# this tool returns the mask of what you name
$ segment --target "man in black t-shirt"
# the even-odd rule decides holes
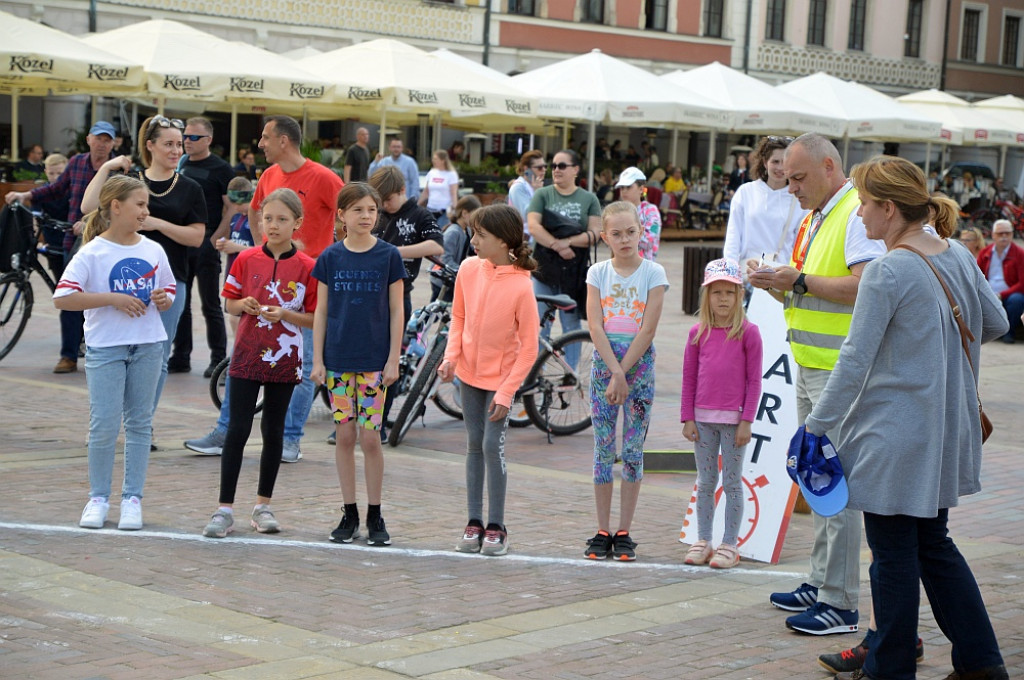
[[[187,155],[183,156],[180,168],[181,174],[196,181],[202,188],[207,209],[206,236],[201,247],[188,249],[188,265],[185,307],[175,334],[173,351],[168,363],[168,372],[187,372],[191,370],[190,357],[193,346],[192,337],[191,294],[193,280],[197,280],[202,312],[205,320],[207,341],[210,351],[210,363],[203,375],[208,378],[216,366],[227,354],[227,337],[220,296],[221,272],[221,256],[210,240],[223,219],[228,183],[235,177],[235,172],[227,162],[210,152],[213,135],[213,124],[204,117],[195,117],[187,120],[184,132],[184,145]]]
[[[346,184],[350,182],[364,182],[368,180],[369,154],[368,143],[370,134],[366,128],[360,127],[356,132],[357,142],[349,148],[346,154],[343,179]]]

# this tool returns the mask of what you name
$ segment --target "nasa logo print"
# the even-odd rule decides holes
[[[110,271],[109,283],[111,292],[122,293],[132,295],[148,305],[150,301],[151,293],[155,286],[157,266],[138,258],[125,258],[114,265]]]

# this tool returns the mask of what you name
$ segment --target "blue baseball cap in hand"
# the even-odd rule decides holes
[[[830,517],[837,514],[846,508],[849,498],[849,490],[836,449],[826,435],[818,436],[806,431],[805,426],[800,426],[790,443],[787,461],[787,472],[800,489],[808,504],[815,513],[825,517]]]

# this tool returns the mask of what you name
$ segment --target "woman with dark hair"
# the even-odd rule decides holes
[[[524,152],[517,165],[518,178],[512,181],[509,188],[509,202],[521,215],[523,222],[524,234],[530,239],[530,234],[527,216],[527,209],[536,190],[543,186],[545,174],[548,166],[541,151],[535,149]]]
[[[801,221],[806,214],[800,208],[797,199],[788,192],[788,184],[783,168],[785,150],[794,138],[788,137],[767,136],[762,138],[751,154],[753,159],[750,175],[754,180],[740,185],[731,201],[723,257],[743,265],[749,259],[754,259],[787,263]]]
[[[204,195],[198,183],[177,172],[177,165],[183,153],[183,136],[184,122],[156,115],[145,120],[139,131],[139,156],[145,170],[137,173],[149,189],[149,214],[140,230],[164,249],[180,293],[169,308],[161,312],[161,319],[167,334],[165,343],[162,370],[157,385],[154,407],[159,401],[167,374],[167,363],[179,319],[184,309],[187,261],[187,248],[200,246],[205,235],[207,212]],[[128,173],[132,170],[129,156],[118,156],[104,163],[88,186],[82,202],[83,211],[90,211],[98,206],[99,190],[113,171]]]
[[[851,174],[861,202],[859,213],[869,238],[883,240],[888,252],[863,268],[849,333],[824,391],[805,422],[806,431],[816,435],[839,430],[836,446],[849,487],[849,508],[863,511],[865,535],[873,556],[870,573],[877,630],[861,668],[852,672],[852,678],[915,678],[917,627],[922,583],[941,631],[952,644],[953,679],[1000,680],[1009,677],[974,574],[948,534],[948,510],[958,504],[959,497],[979,492],[983,431],[977,381],[981,344],[1003,335],[1009,326],[1003,308],[968,251],[948,238],[958,222],[958,205],[950,198],[929,196],[923,171],[898,157],[879,156],[854,168]]]
[[[567,149],[555,153],[552,164],[553,184],[537,189],[528,207],[527,215],[530,233],[534,241],[538,268],[534,275],[534,293],[550,295],[567,294],[577,302],[577,308],[571,312],[560,311],[560,322],[563,333],[580,328],[581,311],[586,305],[586,274],[589,264],[590,248],[596,244],[601,230],[601,208],[596,195],[577,187],[576,181],[580,171],[580,158],[573,150]],[[571,347],[566,359],[575,367],[578,359]],[[550,325],[543,329],[546,338],[550,333]]]

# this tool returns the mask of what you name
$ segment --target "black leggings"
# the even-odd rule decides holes
[[[261,422],[261,429],[263,444],[260,463],[260,471],[257,495],[271,499],[281,461],[285,418],[295,383],[264,383],[232,376],[227,385],[230,391],[229,410],[229,421],[221,461],[221,486],[219,503],[233,505],[245,446],[251,433],[259,389],[263,387],[263,406]]]

